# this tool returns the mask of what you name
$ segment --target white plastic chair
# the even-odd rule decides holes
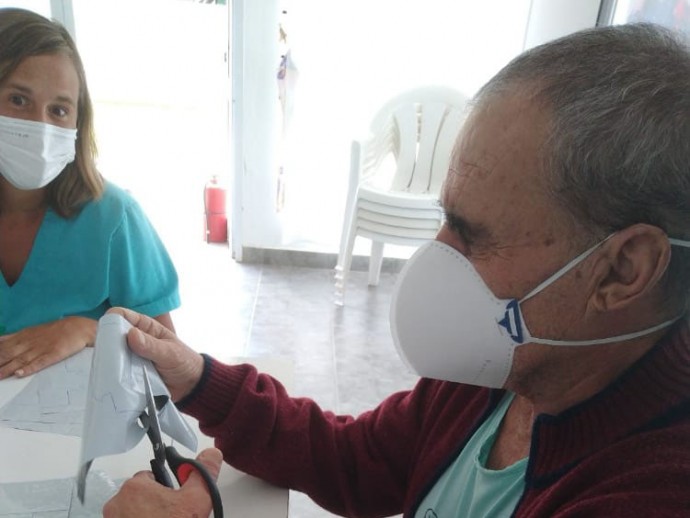
[[[335,270],[335,303],[342,306],[356,237],[361,236],[372,240],[369,268],[368,285],[378,285],[385,243],[416,247],[435,237],[443,221],[443,213],[438,201],[441,186],[447,172],[453,146],[466,114],[467,97],[452,88],[437,86],[429,86],[406,91],[386,102],[374,117],[370,125],[370,134],[365,140],[353,140],[351,148],[350,179],[338,260]],[[393,158],[394,166],[386,169],[386,160]]]

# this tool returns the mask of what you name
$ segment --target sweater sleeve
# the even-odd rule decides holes
[[[278,381],[247,364],[228,366],[206,356],[205,372],[195,391],[178,405],[183,411],[198,419],[203,433],[214,437],[216,446],[223,452],[225,461],[243,471],[280,486],[305,492],[320,505],[332,512],[349,516],[388,516],[402,511],[416,436],[420,427],[418,421],[421,402],[414,392],[400,392],[389,397],[378,407],[357,417],[338,415],[323,410],[310,398],[290,398]]]

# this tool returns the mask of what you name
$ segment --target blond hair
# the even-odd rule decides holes
[[[77,213],[84,204],[101,196],[104,189],[104,182],[94,163],[97,151],[94,132],[93,109],[86,81],[85,71],[75,43],[67,30],[60,24],[31,11],[15,8],[2,8],[0,12],[0,84],[4,83],[24,59],[33,56],[56,54],[62,53],[71,59],[79,78],[79,95],[77,105],[77,133],[75,158],[47,188],[47,203],[55,212],[64,217],[69,217]]]

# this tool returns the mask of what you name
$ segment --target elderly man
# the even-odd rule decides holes
[[[441,199],[448,217],[436,240],[420,248],[401,272],[392,302],[391,327],[402,357],[423,377],[412,391],[393,394],[375,409],[356,418],[324,412],[308,399],[290,399],[278,382],[246,365],[228,366],[194,352],[162,326],[145,317],[118,308],[134,326],[127,339],[134,352],[153,360],[182,409],[199,419],[203,432],[213,436],[227,463],[273,483],[305,492],[324,508],[348,516],[456,517],[687,516],[690,512],[690,332],[685,321],[690,278],[690,120],[690,53],[670,34],[655,26],[622,26],[582,31],[526,52],[507,65],[480,92],[457,144]],[[164,505],[186,516],[211,509],[202,486],[191,481],[175,492],[139,474],[105,507],[105,516],[178,516]],[[220,461],[218,451],[204,451],[201,459],[216,471]]]

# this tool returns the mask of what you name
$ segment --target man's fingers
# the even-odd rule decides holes
[[[223,454],[218,448],[208,448],[201,451],[197,457],[197,460],[206,466],[207,470],[214,480],[217,480],[223,460]]]
[[[149,317],[125,308],[117,307],[108,310],[108,313],[113,313],[120,314],[133,326],[129,331],[127,335],[127,342],[129,347],[137,354],[156,363],[161,357],[165,357],[169,351],[169,345],[160,341],[163,340],[176,339],[176,336],[167,328],[155,320]]]
[[[106,311],[107,315],[111,313],[118,314],[125,318],[129,323],[136,327],[141,319],[143,319],[145,316],[139,313],[124,307],[112,307]]]
[[[154,337],[146,333],[135,327],[134,327],[127,333],[127,343],[129,347],[133,352],[142,357],[153,361],[157,368],[162,367],[166,365],[159,365],[163,359],[169,359],[170,353],[170,342],[166,342],[159,338]]]
[[[127,340],[128,345],[133,352],[144,358],[151,360],[162,379],[170,391],[173,401],[177,401],[189,393],[198,382],[203,372],[204,361],[201,355],[181,342],[174,333],[155,320],[124,308],[110,308],[109,313],[119,314],[129,321],[134,327],[128,331]]]
[[[221,451],[215,448],[208,448],[199,453],[196,460],[205,466],[206,469],[213,480],[217,480],[223,460]],[[202,486],[206,489],[206,483],[196,469],[191,472],[189,477],[182,487],[192,489],[196,487]]]
[[[154,338],[165,339],[175,338],[175,335],[167,328],[154,319],[126,308],[118,307],[108,309],[107,313],[114,313],[119,314],[125,318],[128,322],[145,333],[154,337]]]
[[[155,478],[152,472],[150,471],[143,470],[138,472],[134,474],[132,478],[145,479],[149,479],[155,482]]]

